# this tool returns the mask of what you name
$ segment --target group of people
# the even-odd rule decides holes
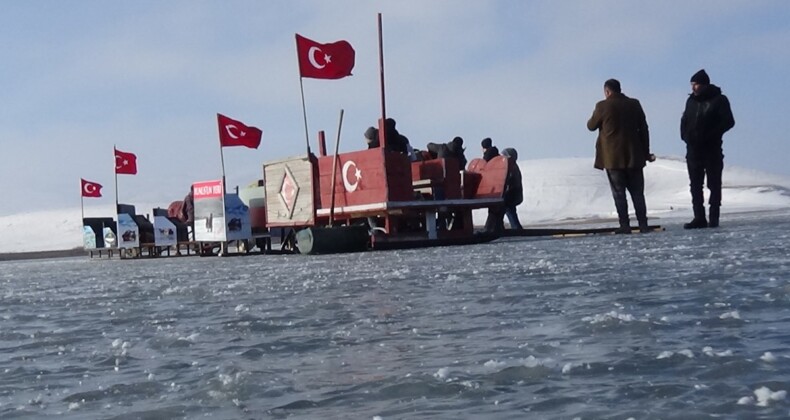
[[[594,168],[605,170],[614,201],[619,223],[615,233],[624,234],[631,233],[627,194],[630,194],[640,233],[649,233],[644,187],[645,183],[643,169],[647,163],[655,161],[656,157],[651,153],[647,118],[639,101],[622,93],[621,84],[615,78],[604,82],[604,100],[598,102],[586,125],[589,130],[598,132],[595,148]],[[686,230],[719,226],[722,194],[723,151],[723,135],[733,127],[735,123],[728,98],[722,94],[721,88],[711,83],[708,75],[703,68],[690,78],[691,89],[680,123],[680,136],[686,145],[686,159],[694,218],[683,226]],[[498,231],[504,229],[503,219],[506,215],[512,229],[522,229],[516,208],[524,200],[521,174],[516,162],[518,157],[516,149],[506,148],[501,152],[510,162],[503,197],[505,206],[501,209],[490,209],[485,230]],[[428,143],[426,152],[419,152],[412,148],[407,138],[398,132],[393,119],[389,118],[385,122],[385,140],[387,149],[407,154],[412,161],[433,158],[457,158],[462,169],[467,165],[462,137],[456,137],[448,143]],[[483,160],[488,161],[501,154],[489,137],[481,141]],[[379,147],[378,129],[371,127],[364,133],[369,148]],[[706,215],[703,190],[706,180],[709,191],[708,211]]]
[[[458,160],[460,169],[466,168],[467,160],[465,155],[464,140],[457,136],[447,143],[428,143],[425,151],[420,151],[413,148],[406,137],[397,131],[395,119],[387,118],[384,125],[385,129],[384,137],[386,149],[408,155],[411,161],[425,160],[440,158],[450,158]],[[499,231],[504,230],[503,218],[507,217],[511,229],[523,229],[517,214],[516,207],[523,202],[523,195],[522,176],[517,163],[518,155],[516,150],[512,148],[505,148],[501,155],[508,159],[508,172],[506,178],[503,195],[504,206],[500,209],[490,209],[486,224],[486,231]],[[500,154],[498,148],[492,144],[491,138],[484,138],[481,143],[483,154],[483,159],[487,162]],[[371,126],[364,133],[364,137],[369,149],[380,147],[379,130]]]
[[[511,229],[521,230],[523,228],[519,220],[516,207],[523,202],[523,194],[522,175],[517,163],[518,156],[517,151],[513,148],[506,148],[502,150],[501,155],[508,159],[508,169],[503,194],[504,207],[500,208],[490,208],[485,226],[485,230],[491,232],[499,232],[505,229],[504,224],[503,216],[507,217]],[[483,153],[483,159],[487,162],[495,157],[500,155],[498,148],[494,146],[491,138],[486,138],[481,141],[481,146]]]
[[[631,196],[640,233],[649,232],[645,199],[643,168],[656,158],[650,151],[649,133],[645,114],[639,101],[622,94],[620,82],[610,78],[604,84],[604,100],[598,102],[587,124],[589,131],[598,131],[594,168],[605,170],[613,196],[620,226],[615,233],[631,233],[626,192]],[[721,199],[723,160],[722,137],[735,124],[729,101],[718,86],[711,84],[709,76],[704,69],[695,73],[690,79],[691,89],[680,123],[680,137],[686,144],[686,159],[694,217],[691,222],[684,224],[686,230],[719,226]],[[710,192],[708,213],[706,218],[703,189],[706,180]]]
[[[384,125],[384,131],[385,149],[407,155],[411,161],[415,161],[439,158],[453,158],[457,159],[461,168],[465,168],[467,161],[463,144],[463,139],[460,137],[453,138],[450,142],[444,143],[428,143],[424,152],[414,149],[407,138],[396,130],[396,121],[391,118],[386,118]],[[364,136],[368,149],[380,147],[379,132],[377,128],[371,126],[365,131]]]

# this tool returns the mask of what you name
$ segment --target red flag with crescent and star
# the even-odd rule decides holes
[[[82,197],[88,197],[95,198],[102,197],[101,192],[102,185],[95,182],[84,180],[86,179],[81,179],[81,193]]]
[[[114,148],[115,162],[115,170],[116,174],[128,174],[133,175],[137,174],[136,155],[132,153],[124,152]]]
[[[263,132],[259,128],[252,126],[248,126],[240,122],[227,117],[221,114],[217,114],[218,122],[219,136],[221,147],[243,146],[254,149],[259,147],[262,137]]]
[[[296,33],[297,52],[301,77],[323,79],[339,79],[350,75],[355,63],[355,52],[351,45],[345,40],[338,41],[333,43],[321,44],[304,37]]]

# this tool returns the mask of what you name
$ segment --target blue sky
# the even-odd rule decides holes
[[[340,150],[347,151],[363,148],[362,132],[380,116],[376,14],[383,13],[387,111],[415,147],[460,136],[466,140],[467,157],[478,156],[480,139],[491,136],[496,146],[517,148],[521,159],[588,157],[592,166],[595,136],[584,127],[608,77],[620,79],[625,93],[641,100],[649,121],[652,149],[658,155],[683,156],[678,125],[692,74],[704,67],[732,102],[737,126],[725,136],[725,163],[790,177],[789,107],[790,1],[608,1],[437,0],[167,1],[81,1],[33,0],[4,3],[0,21],[0,80],[3,104],[0,108],[0,176],[6,188],[0,214],[79,206],[79,181],[81,177],[104,184],[104,199],[86,199],[87,206],[114,202],[112,147],[138,154],[139,175],[118,177],[121,202],[160,202],[163,206],[185,195],[191,182],[221,177],[216,118],[218,112],[260,128],[265,132],[260,149],[226,148],[224,154],[229,186],[246,184],[262,175],[262,163],[305,153],[305,140],[294,33],[325,43],[345,39],[356,49],[354,76],[339,80],[303,80],[312,149],[318,129],[326,130],[331,148],[336,138],[340,108],[345,110]]]

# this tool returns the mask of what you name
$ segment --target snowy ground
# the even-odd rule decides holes
[[[554,225],[577,221],[608,219],[615,217],[614,207],[604,172],[592,169],[592,158],[569,158],[565,159],[526,160],[519,162],[523,176],[525,202],[519,207],[519,215],[523,225]],[[76,207],[4,216],[0,216],[0,252],[13,252],[67,249],[82,246],[80,209]],[[790,208],[790,179],[738,167],[725,167],[722,213],[768,210]],[[660,157],[657,161],[648,165],[645,171],[648,214],[650,218],[685,217],[691,214],[687,175],[683,158]],[[88,207],[88,199],[85,210],[86,217],[114,216],[113,206]],[[486,215],[485,210],[475,211],[475,223],[483,225]],[[138,213],[149,213],[153,205],[136,204]],[[170,203],[155,203],[162,208]]]

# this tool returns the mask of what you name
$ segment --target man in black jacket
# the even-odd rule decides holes
[[[497,147],[493,146],[491,138],[484,138],[481,143],[481,145],[483,152],[483,159],[487,162],[494,158],[494,157],[499,156],[499,151]]]
[[[722,145],[722,135],[735,125],[729,101],[718,86],[711,84],[709,77],[704,69],[694,74],[690,80],[692,91],[687,100],[680,127],[681,137],[687,148],[686,158],[690,184],[694,217],[690,223],[683,224],[685,229],[692,229],[719,226],[719,220],[722,191],[723,154]],[[707,176],[707,186],[710,191],[709,204],[709,214],[707,220],[704,205],[703,184]]]

